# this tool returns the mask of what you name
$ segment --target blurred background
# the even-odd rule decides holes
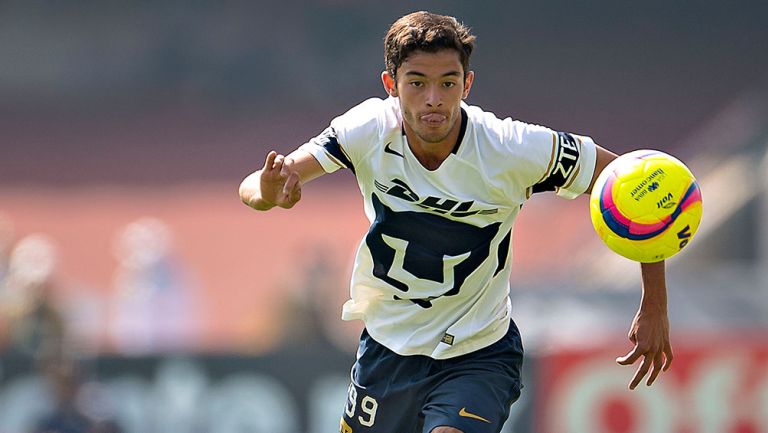
[[[360,325],[339,320],[355,247],[367,228],[354,178],[348,172],[329,176],[305,187],[304,200],[291,211],[253,212],[240,203],[236,188],[243,177],[261,166],[269,149],[287,153],[324,129],[331,119],[367,97],[385,97],[378,77],[383,67],[382,38],[391,23],[405,13],[424,9],[456,16],[479,37],[471,65],[477,76],[469,101],[497,114],[589,136],[618,153],[649,147],[669,152],[689,164],[701,183],[705,210],[701,229],[684,253],[668,262],[669,306],[675,352],[675,366],[651,388],[626,392],[634,369],[615,366],[614,359],[631,349],[625,337],[639,301],[639,266],[611,254],[593,235],[585,196],[570,202],[539,194],[526,205],[515,230],[512,305],[528,351],[524,397],[514,407],[504,432],[539,433],[745,433],[768,432],[768,50],[768,3],[756,1],[623,2],[581,1],[459,1],[377,2],[344,0],[260,2],[151,1],[5,1],[0,2],[0,405],[0,432],[225,432],[315,433],[337,431]]]

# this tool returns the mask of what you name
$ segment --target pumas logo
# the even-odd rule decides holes
[[[397,212],[384,205],[376,194],[372,194],[371,203],[376,213],[376,217],[365,239],[373,260],[373,276],[398,290],[392,297],[397,300],[408,300],[424,308],[430,308],[435,300],[444,296],[453,296],[459,293],[464,283],[491,255],[491,243],[499,232],[500,222],[480,227],[426,212],[403,211]],[[497,260],[506,262],[506,256],[496,253]]]
[[[430,196],[422,198],[417,194],[402,180],[396,178],[391,180],[394,186],[388,186],[376,180],[373,181],[377,189],[383,193],[405,200],[412,203],[416,203],[420,207],[432,211],[439,214],[447,214],[454,217],[466,217],[478,214],[483,215],[496,214],[499,208],[478,210],[470,210],[475,202],[471,200],[464,202],[460,202],[452,199]]]

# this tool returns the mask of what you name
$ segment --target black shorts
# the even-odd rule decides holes
[[[341,424],[340,433],[428,433],[438,426],[456,427],[466,433],[498,433],[509,415],[510,406],[520,397],[523,350],[518,328],[512,321],[508,331],[503,338],[489,346],[474,352],[454,358],[438,360],[425,356],[402,356],[391,351],[371,338],[365,329],[361,335],[358,357],[352,369],[352,379]]]

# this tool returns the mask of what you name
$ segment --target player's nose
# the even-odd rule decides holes
[[[426,102],[427,106],[432,107],[438,107],[442,105],[442,95],[439,88],[435,86],[431,86],[426,93]]]

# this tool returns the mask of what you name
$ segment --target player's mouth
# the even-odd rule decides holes
[[[447,121],[447,116],[443,114],[435,112],[432,112],[421,115],[419,119],[424,123],[430,126],[439,126],[443,124],[443,123]]]

